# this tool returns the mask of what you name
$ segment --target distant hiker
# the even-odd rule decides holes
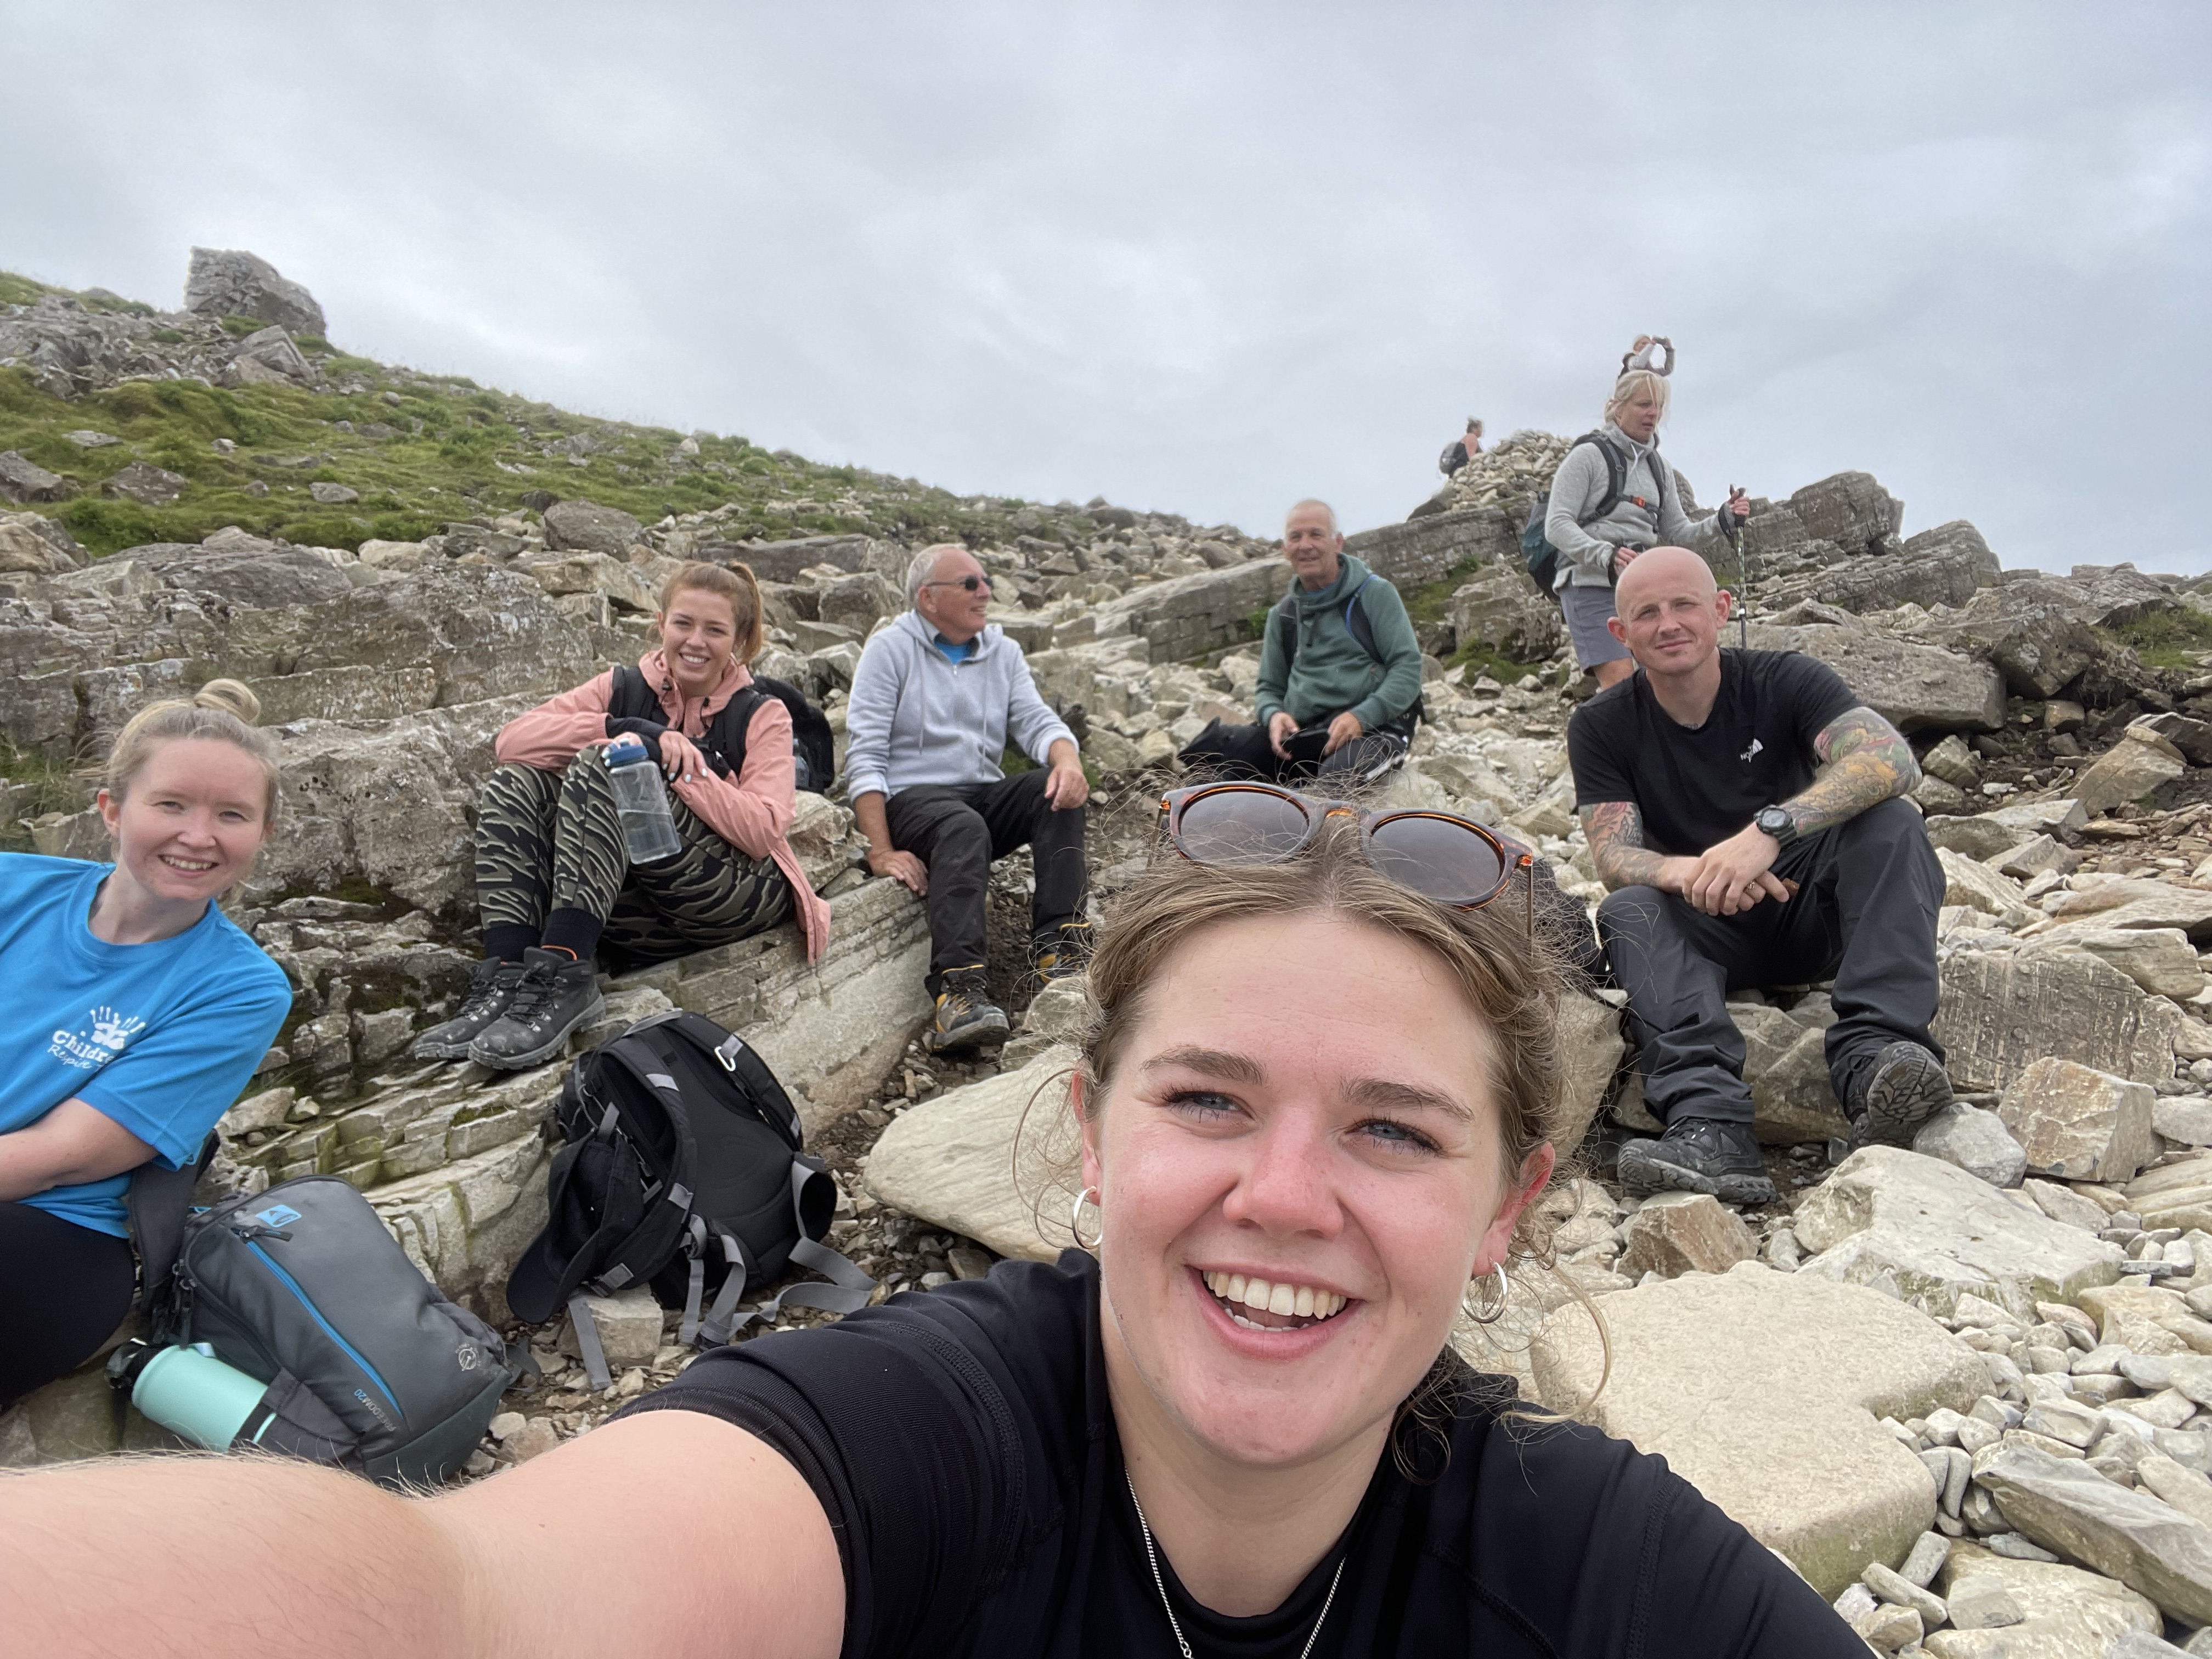
[[[798,915],[811,961],[829,939],[830,908],[814,894],[786,837],[796,811],[792,716],[782,701],[757,687],[747,665],[763,642],[758,586],[748,567],[692,562],[669,579],[656,619],[662,643],[636,663],[605,672],[507,723],[494,744],[498,766],[482,790],[476,836],[476,884],[484,951],[458,1014],[416,1039],[416,1058],[470,1060],[497,1069],[522,1070],[556,1057],[570,1034],[603,1008],[597,977],[603,951],[619,967],[641,965],[732,943]],[[631,860],[606,750],[624,737],[639,739],[666,780],[666,804],[678,850],[649,863]]]
[[[1627,678],[1634,667],[1628,653],[1607,629],[1613,612],[1613,586],[1641,550],[1662,543],[1690,544],[1722,529],[1722,513],[1741,522],[1750,512],[1742,490],[1734,490],[1721,511],[1693,522],[1683,512],[1673,472],[1659,454],[1656,428],[1668,410],[1674,348],[1663,339],[1639,336],[1605,405],[1601,428],[1577,440],[1553,477],[1542,537],[1558,554],[1552,586],[1564,612],[1578,663],[1603,689]],[[1664,366],[1651,367],[1659,347],[1666,349]]]
[[[1481,421],[1470,416],[1467,422],[1465,433],[1445,447],[1439,457],[1439,470],[1449,478],[1467,465],[1474,455],[1481,452],[1481,441],[1484,428]]]
[[[1581,816],[1600,877],[1612,890],[1598,907],[1598,926],[1615,980],[1626,993],[1646,1104],[1666,1126],[1660,1139],[1630,1141],[1619,1154],[1620,1179],[1632,1189],[1683,1189],[1745,1203],[1772,1201],[1743,1074],[1747,1048],[1726,1007],[1736,989],[1834,980],[1825,1054],[1835,1094],[1851,1121],[1853,1141],[1903,1145],[1952,1095],[1930,1028],[1939,1001],[1935,927],[1946,883],[1915,807],[1901,799],[1920,777],[1907,741],[1821,662],[1796,653],[1722,648],[1718,641],[1731,604],[1701,558],[1683,548],[1648,550],[1622,577],[1613,629],[1640,670],[1588,701],[1570,720],[1567,741]]]
[[[1373,781],[1401,762],[1408,749],[1422,685],[1421,651],[1395,586],[1346,553],[1334,511],[1326,502],[1306,499],[1288,514],[1281,545],[1294,577],[1290,589],[1268,614],[1257,674],[1257,725],[1210,724],[1181,753],[1186,765],[1219,775],[1265,779],[1325,776],[1346,782]]]
[[[245,685],[219,678],[191,698],[155,702],[125,724],[101,770],[98,805],[116,850],[113,864],[0,853],[0,1409],[91,1358],[132,1307],[137,1266],[125,1202],[132,1170],[151,1163],[182,1170],[253,1073],[293,1005],[286,974],[218,909],[216,901],[249,875],[273,827],[278,785],[271,739],[252,726],[258,702]]]
[[[910,563],[906,585],[911,609],[877,632],[864,647],[848,704],[848,795],[868,842],[870,870],[895,878],[927,900],[933,949],[927,985],[936,1007],[924,1041],[934,1051],[997,1045],[1011,1033],[1008,1019],[987,994],[987,894],[991,861],[1030,845],[1036,866],[1029,957],[1035,971],[1049,979],[1078,970],[1089,952],[1084,807],[1089,793],[1074,735],[1038,694],[1020,646],[986,617],[992,590],[981,566],[964,547],[949,543],[924,549]],[[1041,769],[1006,775],[1000,757],[1011,744]]]

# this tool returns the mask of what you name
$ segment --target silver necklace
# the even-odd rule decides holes
[[[1125,1469],[1125,1480],[1137,1517],[1155,1586],[1182,1659],[1194,1659],[1193,1650],[1182,1633],[1166,1593],[1154,1541],[1131,1477]],[[1300,1653],[1299,1659],[1309,1659],[1330,1609],[1343,1573],[1345,1560],[1340,1559],[1331,1581],[1324,1605]]]

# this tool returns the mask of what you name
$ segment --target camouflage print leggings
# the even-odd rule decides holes
[[[476,836],[477,887],[482,926],[513,923],[539,931],[553,909],[575,909],[605,919],[601,951],[612,967],[644,965],[746,939],[786,920],[793,911],[790,885],[771,859],[752,859],[726,842],[672,792],[669,805],[684,848],[674,858],[648,866],[629,866],[604,751],[587,746],[562,773],[513,763],[497,768],[483,788]]]

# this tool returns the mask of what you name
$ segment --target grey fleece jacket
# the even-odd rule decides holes
[[[1054,741],[1076,739],[1038,692],[1020,647],[995,624],[986,626],[968,658],[956,665],[937,648],[930,624],[909,610],[868,639],[855,672],[847,713],[848,800],[872,792],[890,796],[920,785],[989,782],[1001,778],[1000,753],[1010,742],[1042,766]]]
[[[1594,445],[1582,445],[1571,450],[1553,477],[1545,526],[1546,538],[1561,555],[1554,586],[1607,586],[1613,582],[1609,564],[1620,546],[1695,545],[1719,529],[1717,513],[1691,521],[1680,506],[1680,492],[1669,471],[1662,494],[1657,469],[1665,466],[1656,441],[1639,445],[1610,421],[1601,429],[1602,440],[1626,460],[1623,496],[1603,518],[1587,523],[1578,522],[1603,500],[1608,483],[1607,463]]]

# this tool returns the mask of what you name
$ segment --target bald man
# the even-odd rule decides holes
[[[1920,777],[1906,740],[1821,662],[1796,653],[1726,649],[1719,642],[1731,600],[1696,553],[1668,546],[1647,550],[1621,574],[1611,629],[1638,665],[1631,677],[1593,696],[1570,720],[1568,740],[1580,814],[1607,896],[1597,921],[1616,981],[1626,991],[1647,1106],[1665,1123],[1664,1134],[1622,1146],[1619,1177],[1632,1188],[1697,1192],[1744,1204],[1775,1198],[1753,1128],[1753,1101],[1742,1077],[1746,1048],[1725,1007],[1730,992],[1834,980],[1825,1052],[1835,1093],[1852,1123],[1851,1142],[1904,1145],[1952,1095],[1929,1026],[1937,1008],[1936,922],[1945,883],[1916,809],[1901,799]]]

